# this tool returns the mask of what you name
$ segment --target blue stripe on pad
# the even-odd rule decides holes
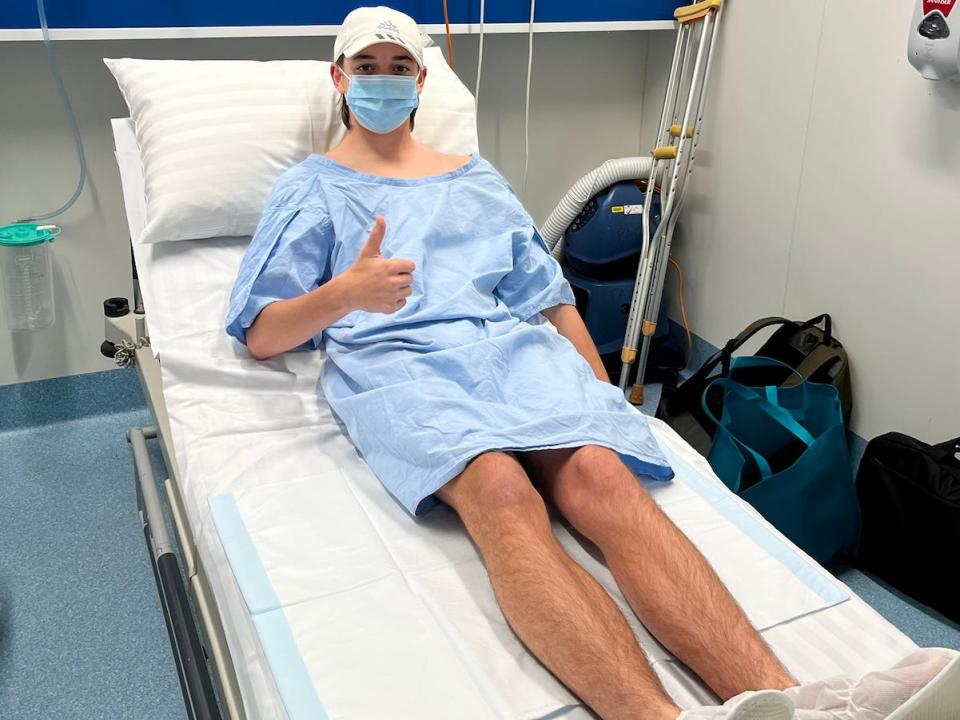
[[[327,716],[317,694],[287,620],[283,609],[279,609],[254,616],[253,620],[265,654],[268,660],[284,704],[287,715],[290,720],[327,720]]]
[[[285,614],[243,520],[233,494],[209,498],[212,517],[233,572],[252,617],[260,643],[271,669],[288,717],[292,720],[327,720],[327,716],[317,694],[289,625]]]
[[[834,581],[826,577],[825,573],[804,558],[789,544],[773,533],[748,511],[742,505],[728,490],[719,487],[697,471],[666,444],[660,444],[661,450],[677,474],[677,479],[683,482],[759,546],[777,560],[824,601],[826,608],[849,599],[849,594]]]
[[[254,615],[280,608],[280,603],[245,525],[233,495],[223,495],[210,498],[209,503],[216,528],[250,613]]]

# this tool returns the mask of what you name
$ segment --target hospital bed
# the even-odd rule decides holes
[[[588,718],[593,716],[522,647],[502,618],[478,555],[451,511],[442,507],[416,522],[388,495],[355,450],[322,395],[318,380],[324,352],[294,352],[259,363],[223,331],[227,300],[247,238],[226,238],[150,244],[136,242],[145,222],[144,175],[134,127],[127,117],[112,123],[135,264],[135,311],[108,319],[108,337],[135,365],[156,423],[152,428],[131,430],[142,515],[189,717],[215,718],[478,719]],[[838,674],[857,676],[895,663],[916,646],[721,484],[705,460],[667,426],[653,418],[649,424],[678,475],[672,483],[649,485],[655,499],[703,552],[785,665],[802,681]],[[554,524],[563,547],[603,584],[623,610],[670,695],[683,707],[716,702],[710,692],[638,624],[596,551],[556,518]],[[159,440],[168,477],[163,480],[176,547],[169,538],[144,443],[152,436]]]

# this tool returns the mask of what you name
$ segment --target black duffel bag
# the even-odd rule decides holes
[[[856,560],[858,565],[913,598],[960,622],[960,594],[956,592],[954,568],[960,547],[960,438],[932,446],[900,433],[888,433],[869,441],[855,481],[862,514],[862,534]]]
[[[833,335],[831,315],[824,313],[802,323],[780,317],[762,318],[752,323],[711,357],[689,378],[674,388],[665,385],[657,416],[669,424],[700,453],[705,455],[709,452],[716,427],[703,410],[702,400],[706,387],[717,377],[728,377],[744,385],[755,387],[771,385],[786,387],[797,384],[798,375],[813,382],[835,385],[839,392],[844,421],[848,424],[852,405],[852,397],[849,362],[843,346]],[[733,354],[760,331],[771,326],[780,326],[755,354],[780,361],[797,371],[780,370],[770,367],[731,372],[730,365]],[[715,417],[722,417],[722,393],[708,395],[708,402]]]

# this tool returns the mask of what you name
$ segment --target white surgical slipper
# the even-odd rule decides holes
[[[720,706],[692,708],[681,713],[677,720],[794,720],[793,702],[784,692],[772,690],[749,691],[736,696]]]
[[[796,706],[798,720],[957,720],[960,716],[960,655],[954,651],[934,648],[918,650],[888,670],[869,673],[857,682],[844,678],[833,678],[786,690]]]

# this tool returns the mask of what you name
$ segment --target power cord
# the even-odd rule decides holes
[[[678,274],[678,288],[680,309],[687,340],[687,355],[686,362],[683,369],[689,368],[693,355],[693,348],[692,333],[686,312],[685,301],[685,281],[682,267],[678,260],[672,255],[669,255],[669,263],[674,266]]]
[[[449,60],[449,65],[451,70],[455,70],[454,48],[450,26],[447,0],[443,0],[443,10]]]
[[[479,22],[480,26],[479,33],[478,61],[477,66],[477,72],[474,95],[475,101],[475,106],[479,107],[479,98],[481,77],[483,58],[484,34],[485,10],[485,0],[480,0],[480,13]]]
[[[521,186],[521,198],[525,198],[529,163],[529,131],[530,109],[530,95],[532,68],[533,44],[533,36],[536,0],[531,0],[528,35],[528,56],[525,99],[524,136],[524,165]]]

